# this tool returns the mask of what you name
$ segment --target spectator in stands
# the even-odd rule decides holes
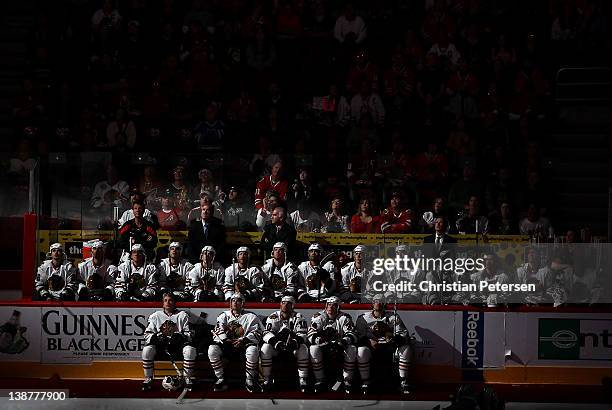
[[[480,200],[478,196],[472,195],[467,202],[462,216],[458,218],[456,225],[459,234],[485,234],[489,232],[489,223],[488,218],[481,213],[480,204]]]
[[[370,61],[368,52],[364,49],[359,49],[352,57],[353,59],[352,64],[348,72],[346,83],[347,92],[352,96],[360,92],[363,81],[371,85],[373,91],[377,92],[379,89],[379,70],[377,65]]]
[[[273,190],[279,195],[279,199],[286,202],[288,189],[288,181],[282,178],[282,162],[279,161],[273,165],[270,175],[267,175],[261,178],[257,183],[255,193],[255,208],[259,210],[264,207],[263,201],[266,191]]]
[[[185,165],[177,165],[172,171],[172,182],[167,188],[173,193],[175,206],[179,212],[180,216],[186,215],[192,207],[190,197],[190,195],[193,190],[189,184],[185,180]]]
[[[385,120],[385,109],[382,100],[378,94],[372,91],[372,84],[367,81],[363,81],[360,86],[360,90],[351,100],[351,116],[354,122],[359,123],[362,116],[369,115],[371,119],[376,126],[383,127]]]
[[[412,209],[406,207],[403,200],[403,194],[399,191],[393,191],[391,195],[389,206],[385,209],[383,211],[380,216],[381,226],[381,232],[388,234],[403,234],[412,232],[414,228],[413,225],[413,217],[414,215]]]
[[[320,232],[322,224],[321,218],[317,213],[313,211],[313,202],[305,198],[301,198],[297,203],[296,210],[290,214],[290,218],[291,224],[297,232],[304,232],[308,233],[313,232]]]
[[[448,35],[445,30],[441,30],[437,36],[437,42],[433,44],[428,53],[436,55],[439,59],[440,63],[444,66],[448,68],[452,66],[457,65],[461,56],[459,52],[453,43],[449,40]]]
[[[157,218],[159,222],[160,228],[166,230],[177,230],[185,228],[185,223],[181,219],[178,212],[174,206],[174,198],[170,190],[165,190],[161,196],[161,208],[157,214]]]
[[[212,102],[207,105],[205,116],[205,120],[198,123],[194,129],[194,136],[197,146],[200,150],[209,151],[213,150],[217,151],[223,148],[224,143],[225,127],[224,123],[218,118],[219,112],[219,108],[217,103]]]
[[[146,208],[146,198],[144,194],[136,190],[132,190],[130,194],[130,204],[132,205],[136,202],[142,202],[145,206],[143,214],[143,218],[150,222],[155,229],[159,229],[159,224],[156,215],[152,213],[150,209]],[[134,219],[134,214],[131,206],[129,209],[125,210],[121,216],[118,221],[118,227],[120,228],[128,221]]]
[[[91,200],[91,206],[94,208],[109,209],[113,206],[118,206],[123,209],[129,198],[129,185],[124,181],[119,179],[119,175],[117,169],[112,163],[106,166],[106,180],[100,182],[95,185]]]
[[[467,162],[463,167],[462,179],[458,180],[451,186],[448,197],[449,201],[449,206],[457,210],[463,209],[465,205],[469,200],[471,195],[480,196],[484,191],[481,182],[475,178],[475,170],[474,166]]]
[[[498,210],[492,213],[489,217],[489,233],[500,235],[519,235],[518,222],[512,212],[512,207],[510,203],[503,201]]]
[[[297,204],[300,200],[305,200],[309,202],[313,205],[316,205],[319,199],[318,188],[313,184],[311,173],[308,167],[300,167],[298,171],[298,179],[295,180],[291,187],[291,191],[289,195],[291,199],[289,206],[291,207],[291,204]]]
[[[227,198],[223,192],[219,197],[219,199],[215,202],[216,207],[219,211],[224,224],[228,230],[255,230],[255,227],[253,223],[253,216],[252,208],[247,200],[242,197],[240,190],[236,185],[229,188]]]
[[[33,81],[30,77],[23,80],[21,94],[13,101],[13,115],[20,126],[32,125],[30,123],[46,113],[46,109],[43,103],[39,90],[36,89]]]
[[[116,111],[115,119],[109,123],[106,129],[106,133],[108,148],[119,151],[132,150],[136,146],[137,140],[137,133],[135,125],[133,121],[127,117],[127,112],[121,108]]]
[[[249,167],[249,171],[258,179],[262,178],[266,175],[270,174],[274,164],[282,162],[280,156],[276,153],[272,151],[270,140],[267,136],[262,135],[259,139],[259,151],[252,157]]]
[[[148,261],[154,262],[155,258],[155,250],[157,246],[157,233],[152,223],[144,218],[145,204],[139,200],[135,200],[132,204],[132,211],[134,218],[125,222],[119,231],[119,244],[125,253],[129,253],[133,245],[138,244],[142,245]]]
[[[476,153],[477,144],[475,138],[466,129],[465,119],[459,115],[456,120],[447,140],[446,145],[448,152],[450,173],[454,175],[459,173],[463,165],[468,161],[473,160]]]
[[[102,8],[98,9],[93,15],[91,19],[91,25],[95,40],[98,42],[98,46],[102,49],[112,46],[112,44],[116,36],[118,36],[120,31],[122,18],[118,11],[114,6],[114,0],[104,0]]]
[[[286,244],[288,249],[288,253],[287,257],[291,260],[296,260],[298,256],[295,248],[297,232],[287,221],[285,208],[281,207],[277,207],[272,210],[271,219],[271,223],[266,225],[263,232],[260,244],[261,249],[265,255],[270,255],[274,245],[278,242],[282,242]]]
[[[429,141],[427,145],[427,149],[423,152],[415,157],[414,161],[414,165],[419,192],[428,203],[436,197],[437,192],[443,191],[445,187],[448,174],[448,161],[446,156],[443,152],[439,152],[437,143],[433,141]]]
[[[435,223],[435,219],[439,217],[444,217],[447,221],[447,228],[450,228],[452,225],[446,208],[446,204],[444,198],[440,197],[434,198],[434,200],[431,208],[423,213],[421,220],[419,222],[423,233],[430,233],[434,228]]]
[[[259,74],[271,69],[275,66],[277,58],[276,53],[276,49],[272,40],[264,31],[263,27],[257,27],[256,30],[255,35],[247,46],[246,53],[247,65]]]
[[[512,179],[511,168],[504,166],[499,168],[496,180],[492,181],[487,187],[486,194],[486,204],[489,209],[497,209],[499,205],[505,202],[506,203],[514,205],[518,194]]]
[[[280,205],[280,199],[277,192],[273,190],[268,190],[263,200],[263,207],[257,210],[256,217],[256,225],[259,230],[263,230],[266,225],[270,222],[273,210]]]
[[[219,187],[215,183],[212,172],[206,168],[202,168],[198,173],[198,177],[200,182],[199,185],[195,186],[192,192],[191,196],[192,200],[196,200],[200,199],[202,194],[206,194],[211,199],[215,200],[219,197],[220,191]]]
[[[541,183],[540,178],[540,174],[536,171],[532,171],[528,173],[526,186],[522,190],[520,202],[521,210],[527,210],[530,204],[534,204],[539,207],[541,215],[547,215],[548,203],[551,197],[551,193],[545,184]]]
[[[315,107],[313,102],[313,109],[320,109],[320,122],[322,125],[344,127],[349,124],[351,117],[350,106],[345,96],[341,95],[338,85],[334,83],[329,86],[328,94],[321,98],[321,107]]]
[[[143,193],[148,204],[151,208],[155,209],[159,209],[160,203],[160,197],[162,193],[162,186],[161,182],[157,179],[156,172],[156,167],[151,165],[144,166],[142,177],[138,183],[137,188],[138,191]]]
[[[346,197],[346,184],[338,178],[340,174],[341,176],[341,171],[333,167],[328,166],[332,164],[328,164],[327,172],[324,180],[319,183],[319,191],[321,192],[323,201],[332,201],[336,198]]]
[[[214,216],[214,205],[210,204],[204,204],[201,208],[201,220],[190,221],[188,236],[189,248],[189,260],[193,263],[197,263],[202,248],[207,245],[212,246],[221,260],[226,241],[226,231],[225,227],[220,219]]]
[[[371,203],[368,198],[362,198],[359,202],[357,212],[351,219],[351,233],[380,233],[380,227],[381,225],[380,216],[372,214]]]
[[[346,139],[346,147],[351,153],[359,151],[365,142],[369,143],[369,146],[375,149],[380,145],[381,138],[371,115],[362,115],[357,122],[351,129]]]
[[[540,210],[538,206],[532,203],[528,207],[526,217],[521,220],[519,224],[519,230],[521,235],[528,235],[533,237],[537,237],[541,239],[547,238],[549,235],[549,230],[552,229],[550,222],[546,217],[540,215]]]
[[[352,3],[347,3],[344,10],[344,13],[337,18],[334,30],[334,37],[341,45],[358,45],[364,42],[367,36],[367,31],[365,23],[362,17],[356,14],[355,9]]]
[[[331,199],[330,210],[324,213],[323,224],[321,228],[321,233],[349,233],[350,231],[348,216],[345,214],[343,209],[344,203],[341,197],[338,196]]]

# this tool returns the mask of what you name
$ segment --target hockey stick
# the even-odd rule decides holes
[[[165,353],[169,358],[179,378],[184,381],[184,376],[183,371],[180,370],[177,365],[174,359],[167,349],[166,349]],[[190,389],[186,386],[184,386],[184,387],[177,399],[176,404],[183,404],[183,401],[187,393]]]

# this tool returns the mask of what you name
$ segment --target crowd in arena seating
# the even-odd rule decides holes
[[[119,199],[128,208],[128,186],[144,192],[152,212],[168,216],[165,227],[188,227],[188,214],[205,191],[228,227],[261,228],[271,213],[270,194],[288,205],[288,218],[298,230],[320,232],[418,232],[431,223],[421,217],[424,212],[443,213],[452,219],[451,230],[469,232],[478,218],[482,232],[548,234],[550,207],[541,168],[542,125],[551,109],[551,87],[559,53],[598,45],[603,31],[600,1],[552,1],[540,4],[473,2],[445,0],[414,2],[397,1],[379,2],[314,0],[248,1],[180,0],[53,2],[38,17],[28,39],[29,74],[13,107],[20,161],[50,152],[110,152],[114,154],[149,153],[149,162],[116,161],[105,182],[112,188],[111,194],[92,186],[84,187],[95,210]],[[75,169],[73,184],[82,185],[80,164],[71,164]],[[198,155],[167,159],[169,153]]]

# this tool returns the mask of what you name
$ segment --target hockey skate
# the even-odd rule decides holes
[[[246,390],[250,393],[261,393],[261,387],[258,382],[254,381],[247,381],[245,385]]]
[[[193,389],[193,379],[190,377],[185,377],[184,380],[184,388],[190,391],[194,390]]]
[[[409,395],[413,393],[413,387],[409,384],[407,380],[402,380],[400,386],[400,390],[402,394]]]
[[[143,382],[141,387],[142,391],[151,391],[152,389],[153,382],[153,378],[149,377],[147,377]]]
[[[304,378],[300,378],[299,383],[299,387],[301,392],[303,393],[307,393],[308,388],[308,384],[306,379]]]
[[[224,391],[228,389],[228,387],[224,379],[218,379],[213,388],[213,389],[215,392],[219,392]]]
[[[323,380],[319,380],[318,382],[317,380],[314,386],[314,392],[317,393],[322,393],[326,391],[327,390],[325,382]]]
[[[267,393],[272,391],[274,386],[273,380],[271,379],[265,379],[261,387],[263,392]]]
[[[369,382],[364,382],[361,387],[361,391],[363,395],[367,395],[369,393],[370,389],[370,387]]]

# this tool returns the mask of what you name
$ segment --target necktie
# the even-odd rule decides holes
[[[208,226],[205,222],[203,225],[203,230],[204,236],[207,240],[208,232]]]

